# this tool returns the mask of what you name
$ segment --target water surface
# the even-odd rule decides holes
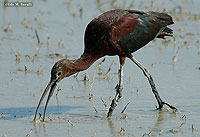
[[[39,0],[41,1],[33,1],[33,7],[26,8],[14,7],[5,8],[1,1],[0,16],[0,63],[1,61],[0,70],[1,74],[0,85],[0,111],[1,115],[0,122],[0,136],[25,136],[29,134],[32,137],[38,137],[73,136],[77,137],[82,136],[86,137],[91,136],[131,136],[135,137],[146,136],[167,136],[186,137],[191,136],[195,137],[200,136],[200,103],[199,99],[200,95],[200,47],[200,27],[199,0],[194,0],[190,1],[184,0],[177,1],[173,0],[161,1],[125,1],[123,2],[115,0],[106,1],[102,0],[90,0],[82,1],[80,0],[68,1]],[[145,47],[134,53],[134,56],[144,65],[148,68],[152,75],[162,99],[174,105],[178,108],[179,112],[175,113],[166,107],[161,111],[156,111],[157,104],[147,80],[141,71],[131,61],[127,59],[124,70],[124,83],[123,96],[114,112],[113,116],[110,120],[106,118],[107,109],[102,103],[102,98],[106,103],[108,107],[115,94],[114,88],[118,82],[118,77],[117,73],[119,68],[118,57],[106,57],[105,61],[98,68],[97,65],[103,59],[100,59],[86,71],[80,73],[76,79],[72,76],[61,81],[58,86],[58,96],[54,95],[51,100],[47,112],[47,123],[35,123],[32,122],[36,106],[42,93],[50,78],[50,70],[55,62],[62,58],[76,59],[80,56],[84,49],[83,40],[85,27],[91,19],[105,11],[115,8],[123,8],[136,9],[146,11],[152,10],[157,11],[166,11],[173,16],[175,24],[172,27],[174,31],[174,38],[168,38],[165,40],[156,40],[150,43]],[[41,44],[38,46],[37,40],[35,34],[35,30],[37,30]],[[123,116],[121,113],[125,105],[130,102]],[[107,71],[113,62],[109,75],[104,75]],[[89,82],[83,81],[86,72]],[[89,100],[89,92],[92,92],[93,98]],[[39,113],[43,112],[42,106]],[[175,56],[176,61],[172,60]]]

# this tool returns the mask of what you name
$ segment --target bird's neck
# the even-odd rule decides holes
[[[73,60],[73,64],[75,69],[77,72],[85,70],[89,68],[95,61],[101,57],[102,56],[97,56],[95,57],[91,55],[87,55],[83,54],[79,59],[75,60]]]

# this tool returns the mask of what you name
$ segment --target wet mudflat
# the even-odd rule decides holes
[[[140,1],[94,0],[54,1],[46,0],[42,1],[33,1],[33,7],[3,7],[3,2],[1,2],[0,15],[0,70],[1,74],[0,83],[0,136],[8,137],[15,136],[48,137],[52,137],[56,136],[60,137],[69,136],[77,137],[81,136],[85,137],[94,136],[129,136],[133,137],[150,136],[167,136],[186,137],[191,136],[196,137],[200,136],[200,102],[199,100],[200,94],[200,16],[199,10],[200,0],[195,0],[191,1],[183,0],[177,1],[173,0],[161,1]],[[69,77],[60,82],[49,104],[47,111],[47,122],[43,122],[32,123],[37,103],[49,80],[50,76],[50,71],[54,63],[62,58],[76,59],[80,56],[84,48],[83,41],[85,28],[91,19],[103,12],[114,8],[124,8],[141,10],[146,11],[152,10],[157,11],[165,11],[173,16],[175,24],[171,27],[174,31],[174,37],[163,40],[156,39],[145,47],[134,53],[134,55],[143,65],[147,67],[153,77],[158,90],[163,100],[172,104],[178,108],[179,112],[174,112],[166,107],[161,111],[156,110],[157,103],[152,93],[151,89],[147,80],[137,66],[127,59],[124,70],[124,82],[123,97],[120,101],[111,119],[107,119],[106,116],[111,100],[115,94],[115,87],[118,82],[118,70],[119,68],[118,57],[107,57],[100,59],[87,70],[80,73],[76,76]],[[120,113],[128,103],[129,104],[123,114]],[[41,106],[40,112],[42,115],[43,109]]]

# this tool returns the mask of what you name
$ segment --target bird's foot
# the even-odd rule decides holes
[[[179,111],[178,110],[175,106],[173,106],[170,104],[166,102],[161,101],[163,102],[160,104],[159,103],[159,108],[157,109],[161,110],[163,107],[163,105],[166,105],[170,108],[175,112]]]
[[[122,88],[123,90],[122,85],[121,87],[118,83],[115,88],[116,90],[116,94],[114,99],[113,99],[108,112],[107,116],[108,118],[111,117],[113,112],[116,107],[119,100],[122,96]]]
[[[114,110],[117,105],[117,100],[115,99],[113,99],[109,109],[109,111],[107,115],[108,119],[109,118],[111,117]]]
[[[163,104],[168,106],[170,108],[175,112],[179,111],[178,110],[175,106],[173,106],[170,104],[166,102],[162,102]]]

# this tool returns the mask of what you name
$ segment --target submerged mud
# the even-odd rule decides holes
[[[177,1],[173,0],[161,1],[130,1],[126,0],[122,1],[112,0],[107,1],[103,0],[83,1],[61,1],[57,2],[47,0],[33,1],[33,7],[4,7],[1,2],[0,15],[0,48],[0,70],[1,74],[0,83],[0,136],[29,136],[33,137],[74,136],[155,136],[179,136],[184,137],[200,135],[200,119],[199,115],[200,111],[199,93],[200,73],[200,38],[200,18],[198,6],[200,2],[197,0],[190,1],[184,0]],[[90,20],[105,11],[117,8],[135,9],[145,11],[165,11],[173,17],[175,24],[171,27],[174,31],[174,37],[163,40],[155,39],[146,46],[133,54],[150,72],[153,78],[159,93],[163,100],[176,106],[179,110],[175,113],[166,106],[161,111],[157,111],[157,103],[153,95],[148,82],[140,69],[127,58],[124,70],[124,86],[122,94],[123,96],[110,119],[106,118],[111,101],[115,94],[115,87],[118,82],[118,76],[119,62],[118,57],[107,57],[100,59],[87,70],[78,74],[65,79],[59,83],[47,109],[46,122],[40,122],[39,117],[36,123],[32,121],[34,116],[36,106],[42,93],[50,78],[50,71],[54,63],[62,58],[76,59],[82,54],[84,47],[83,41],[85,29]],[[43,114],[44,102],[38,113]]]

